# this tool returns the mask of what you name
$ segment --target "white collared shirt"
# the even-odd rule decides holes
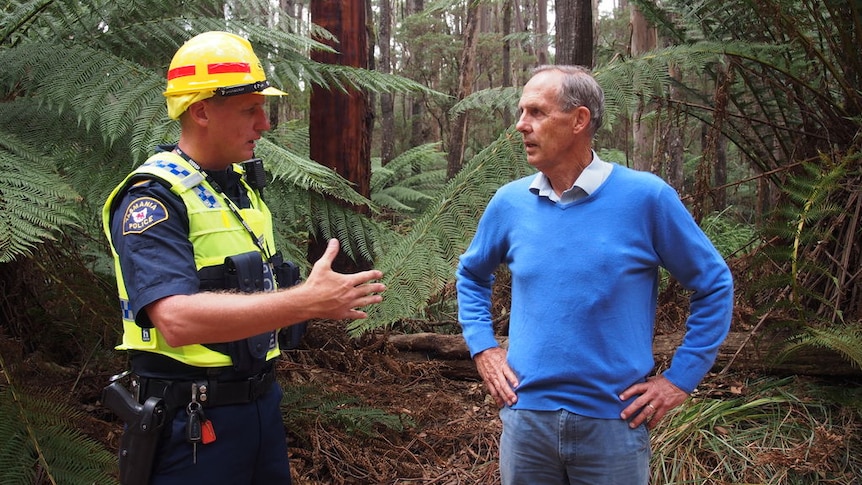
[[[554,190],[549,180],[542,171],[538,173],[530,185],[530,191],[541,197],[548,197],[552,202],[563,204],[572,202],[588,196],[598,189],[607,178],[612,171],[613,165],[602,160],[593,151],[593,157],[591,162],[582,172],[571,187],[558,196]]]

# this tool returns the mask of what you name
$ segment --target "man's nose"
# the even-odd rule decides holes
[[[269,131],[271,128],[271,124],[269,118],[268,111],[261,108],[257,124],[258,131]]]

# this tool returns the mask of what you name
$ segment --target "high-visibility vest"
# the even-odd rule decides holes
[[[201,172],[180,156],[171,152],[163,152],[152,156],[142,165],[128,175],[110,194],[103,208],[103,229],[111,245],[119,296],[122,311],[123,339],[117,350],[138,350],[161,354],[195,367],[221,367],[233,365],[230,356],[203,345],[194,344],[178,347],[170,347],[156,328],[143,328],[137,325],[129,303],[126,285],[112,238],[110,220],[114,199],[135,180],[156,179],[163,181],[184,203],[189,217],[189,239],[193,246],[196,269],[222,265],[227,257],[260,250],[243,224],[227,205],[222,194],[214,189]],[[251,189],[243,180],[252,208],[239,209],[240,216],[261,241],[268,254],[262,254],[263,264],[268,264],[267,256],[275,253],[271,213],[257,191]],[[266,361],[275,358],[280,353],[275,335],[273,345],[266,355]],[[269,270],[268,278],[274,291],[275,279]],[[234,164],[234,169],[242,174],[242,168]]]

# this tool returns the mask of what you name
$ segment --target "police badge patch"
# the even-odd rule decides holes
[[[168,219],[168,214],[164,205],[159,201],[151,197],[140,197],[129,204],[125,213],[123,225],[123,235],[134,234],[139,234],[160,222]]]

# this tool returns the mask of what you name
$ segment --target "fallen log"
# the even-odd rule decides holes
[[[786,344],[787,336],[768,334],[753,337],[744,332],[731,332],[721,346],[713,370],[750,371],[778,375],[797,375],[847,377],[862,377],[862,371],[836,352],[826,349],[813,347],[801,349],[779,362],[777,357]],[[450,378],[479,379],[462,336],[431,333],[390,335],[387,342],[400,353],[396,356],[408,361],[431,360],[440,362],[442,374]],[[655,336],[653,347],[657,368],[666,368],[683,337],[683,333]],[[497,337],[504,348],[508,343],[506,337]]]

